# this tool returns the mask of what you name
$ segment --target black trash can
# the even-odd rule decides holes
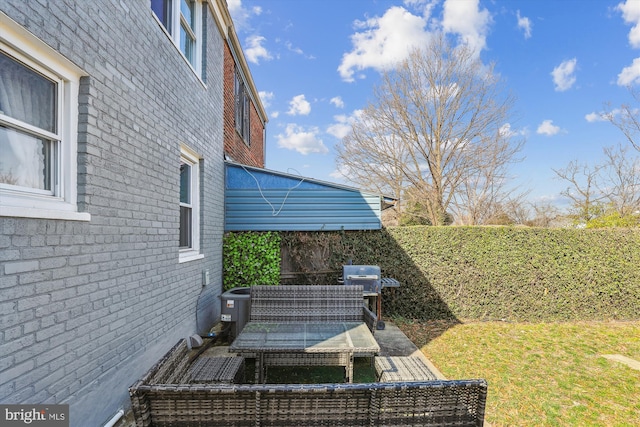
[[[231,323],[230,332],[230,340],[235,339],[249,320],[250,308],[250,287],[237,287],[224,292],[221,296],[221,321],[225,323]]]

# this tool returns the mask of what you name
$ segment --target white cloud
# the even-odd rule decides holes
[[[226,0],[228,9],[233,18],[236,18],[233,16],[243,9],[242,7],[241,0]]]
[[[427,18],[414,15],[402,7],[395,6],[388,9],[382,17],[375,17],[362,21],[355,21],[355,27],[360,30],[351,36],[353,50],[343,55],[338,71],[343,80],[352,82],[356,71],[372,68],[378,71],[383,71],[392,67],[407,56],[411,49],[424,45],[428,38],[428,32],[424,30],[427,23]]]
[[[554,125],[552,120],[545,120],[538,126],[537,131],[537,133],[540,134],[548,136],[552,136],[557,134],[561,131],[560,127]]]
[[[271,105],[271,102],[274,98],[274,94],[273,92],[259,91],[259,96],[264,107],[267,108]]]
[[[576,81],[575,73],[578,59],[574,58],[569,60],[564,61],[559,65],[553,69],[551,73],[555,87],[555,91],[565,91],[571,88]]]
[[[624,68],[618,76],[617,84],[620,86],[628,86],[640,82],[640,58],[636,58],[630,66]]]
[[[351,126],[354,121],[353,115],[351,117],[344,115],[335,115],[334,118],[335,123],[331,125],[327,128],[327,133],[328,133],[337,138],[340,139],[344,138],[351,130]]]
[[[525,39],[527,39],[531,37],[532,33],[532,24],[529,18],[527,17],[523,17],[520,15],[520,11],[518,9],[517,14],[517,20],[518,28],[522,29],[523,30]]]
[[[352,129],[352,125],[362,117],[363,110],[359,109],[353,111],[350,116],[344,115],[338,115],[334,116],[334,123],[327,128],[327,132],[333,136],[339,139],[343,139]]]
[[[604,113],[599,113],[593,112],[585,115],[585,119],[586,121],[591,123],[596,122],[606,121],[606,116],[604,116]]]
[[[305,99],[305,95],[301,94],[293,97],[289,103],[290,107],[287,114],[292,115],[308,115],[311,110],[311,106],[309,102]]]
[[[298,47],[294,47],[292,43],[288,41],[288,42],[285,43],[285,47],[290,51],[301,55],[304,53],[302,49]]]
[[[269,60],[273,58],[272,57],[265,47],[262,44],[267,40],[263,37],[258,35],[253,35],[246,39],[247,46],[244,50],[245,55],[248,61],[252,63],[258,64],[261,59]]]
[[[279,134],[276,136],[277,142],[279,147],[294,150],[304,155],[312,153],[319,153],[324,154],[329,151],[322,141],[318,136],[320,130],[316,127],[311,127],[307,129],[294,124],[287,124],[284,134]]]
[[[348,179],[350,175],[348,167],[345,165],[340,165],[339,167],[329,174],[329,176],[337,180],[341,180]]]
[[[509,137],[515,135],[515,131],[514,133],[511,129],[511,125],[508,123],[507,123],[502,126],[501,126],[499,130],[499,134],[502,136]]]
[[[505,123],[504,125],[500,127],[499,132],[500,135],[505,137],[509,137],[522,136],[526,135],[526,130],[524,129],[519,130],[515,129],[512,129],[512,127],[510,123]]]
[[[608,121],[615,117],[620,115],[623,111],[620,109],[614,109],[610,111],[594,112],[585,115],[585,119],[590,123],[597,122],[603,122]],[[638,113],[634,110],[634,114]]]
[[[438,1],[430,0],[404,0],[403,3],[404,5],[418,9],[423,9],[427,8],[431,9],[435,4]]]
[[[631,47],[636,48],[640,48],[640,3],[636,0],[626,0],[626,1],[618,4],[616,9],[622,12],[623,19],[627,24],[631,24],[632,28],[629,32],[628,37]],[[640,82],[640,58],[636,58],[630,66],[624,68],[618,75],[617,84],[621,86],[628,86]]]
[[[461,40],[478,55],[486,46],[486,38],[491,20],[491,16],[487,9],[480,10],[479,5],[479,0],[469,0],[465,1],[453,0],[446,0],[444,6],[442,26],[445,32],[455,33],[459,35]]]
[[[627,24],[633,25],[628,36],[630,45],[634,48],[640,48],[640,3],[636,0],[626,0],[626,2],[619,3],[616,8],[617,10],[621,11],[624,19]]]
[[[380,72],[390,69],[408,56],[409,52],[426,44],[431,36],[429,28],[440,28],[445,32],[457,34],[461,42],[465,43],[477,54],[486,47],[486,36],[492,19],[488,9],[479,9],[479,0],[445,0],[443,7],[443,16],[441,21],[431,20],[431,14],[438,0],[405,0],[404,5],[420,12],[416,15],[400,5],[391,7],[380,17],[376,16],[363,21],[355,21],[354,26],[357,30],[351,37],[353,49],[343,55],[338,71],[344,81],[353,82],[357,72],[370,68]]]
[[[253,16],[257,16],[261,15],[262,11],[262,7],[254,7],[250,9],[246,9],[242,4],[242,0],[227,0],[227,5],[228,9],[233,21],[236,30],[245,29],[248,25],[249,19]]]
[[[340,108],[344,108],[345,105],[344,102],[340,96],[337,96],[330,99],[330,103],[334,105],[335,107]]]

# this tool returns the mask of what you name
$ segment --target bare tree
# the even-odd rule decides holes
[[[640,209],[640,158],[628,154],[628,147],[618,146],[617,148],[611,147],[604,148],[604,152],[606,160],[602,166],[602,173],[600,181],[598,185],[600,191],[609,202],[612,207],[623,217],[630,215]]]
[[[623,104],[618,111],[614,112],[605,113],[605,118],[611,122],[615,126],[619,128],[634,148],[638,151],[640,151],[640,110],[636,107],[630,104]],[[632,87],[629,87],[629,91],[636,103],[640,105],[640,93]]]
[[[561,192],[561,195],[565,196],[571,200],[572,215],[576,222],[581,222],[585,224],[598,215],[601,207],[600,201],[604,198],[599,192],[596,182],[600,170],[603,166],[596,166],[592,168],[585,164],[582,165],[575,161],[571,161],[566,168],[557,170],[553,169],[558,178],[568,181],[570,185],[567,189]]]
[[[374,101],[367,106],[338,150],[337,159],[339,169],[348,171],[347,178],[366,188],[390,188],[396,196],[408,187],[425,207],[430,222],[435,225],[444,224],[450,207],[455,206],[458,213],[471,208],[476,199],[471,196],[471,187],[476,194],[497,193],[505,182],[504,175],[499,176],[521,148],[523,142],[514,142],[513,133],[505,132],[514,99],[503,93],[499,80],[493,73],[493,65],[485,66],[467,46],[454,47],[444,35],[437,35],[421,50],[415,50],[393,70],[383,74],[379,85],[374,88]],[[483,204],[496,198],[481,198]]]
[[[404,175],[402,169],[402,164],[407,161],[406,151],[402,144],[398,143],[395,136],[379,128],[379,123],[369,121],[364,114],[352,127],[352,131],[343,139],[342,146],[338,148],[338,157],[345,159],[341,163],[340,169],[343,175],[352,181],[360,184],[364,188],[402,200],[402,195],[405,184]],[[397,216],[402,216],[402,205],[396,205]]]
[[[486,224],[491,220],[495,222],[495,218],[505,214],[511,217],[510,212],[517,204],[521,204],[526,193],[518,192],[516,188],[508,188],[509,181],[508,168],[509,163],[515,161],[514,156],[520,148],[520,144],[512,144],[508,138],[496,138],[496,140],[486,143],[483,150],[478,150],[476,162],[480,167],[470,171],[467,177],[461,184],[453,199],[453,210],[456,214],[457,222],[464,225],[477,225]]]
[[[540,202],[531,204],[531,208],[533,212],[533,218],[524,223],[535,227],[550,227],[555,223],[560,216],[560,210],[553,204],[549,202]]]

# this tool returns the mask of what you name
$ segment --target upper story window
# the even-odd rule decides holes
[[[0,14],[0,24],[5,30],[0,37],[0,200],[0,216],[89,220],[89,213],[77,213],[77,147],[78,93],[80,70],[74,65],[4,15]]]
[[[154,13],[175,45],[180,51],[186,60],[191,66],[198,76],[201,76],[202,47],[202,2],[199,0],[151,0],[151,7]]]
[[[235,74],[234,85],[235,113],[235,124],[237,132],[239,133],[247,145],[250,145],[250,111],[251,103],[249,94],[240,73],[236,70]]]

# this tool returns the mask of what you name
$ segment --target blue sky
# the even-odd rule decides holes
[[[337,170],[334,154],[354,115],[370,100],[381,71],[391,68],[411,49],[422,44],[433,30],[442,30],[472,45],[485,63],[494,62],[507,87],[517,98],[511,130],[525,136],[526,143],[521,154],[525,159],[512,168],[513,185],[529,192],[530,201],[550,201],[561,206],[560,191],[567,187],[567,183],[557,179],[552,169],[563,169],[572,160],[593,165],[603,160],[602,148],[625,142],[620,130],[600,118],[602,112],[632,101],[627,86],[640,84],[640,0],[241,0],[227,0],[232,17],[253,77],[269,117],[266,134],[266,168],[337,183],[346,183]]]

